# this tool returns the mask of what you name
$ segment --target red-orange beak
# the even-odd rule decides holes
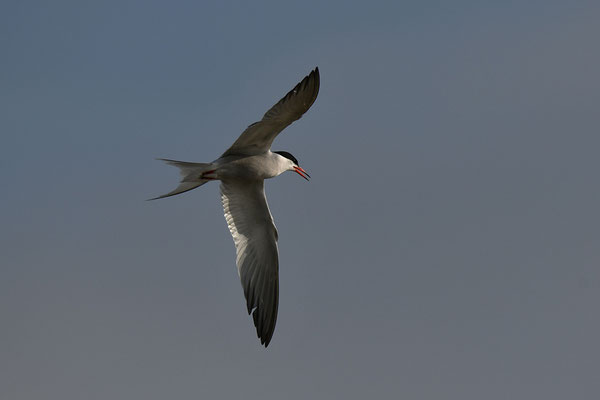
[[[308,181],[310,177],[310,175],[302,168],[298,166],[294,166],[294,171],[300,175],[302,177]]]

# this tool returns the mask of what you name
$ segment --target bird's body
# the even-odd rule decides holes
[[[289,169],[289,160],[282,156],[269,150],[265,153],[256,155],[242,156],[228,156],[216,160],[215,165],[216,169],[214,175],[217,180],[239,179],[249,180],[256,179],[269,179],[277,176]]]
[[[221,180],[221,198],[227,223],[235,244],[237,256],[236,262],[247,302],[248,313],[252,313],[258,336],[265,347],[269,344],[273,334],[277,317],[278,303],[278,253],[277,244],[278,234],[264,194],[264,180],[275,177],[286,171],[294,171],[307,180],[309,176],[299,165],[295,157],[286,151],[271,152],[270,148],[274,139],[283,129],[303,115],[310,107],[318,95],[320,79],[317,67],[264,115],[262,120],[249,126],[221,157],[210,163],[194,163],[163,159],[166,163],[179,167],[182,177],[179,186],[172,191],[155,199],[172,196],[194,189],[212,180]]]

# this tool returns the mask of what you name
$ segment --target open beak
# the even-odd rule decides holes
[[[308,181],[310,177],[310,175],[302,168],[298,166],[294,166],[294,171],[300,175],[302,177]]]

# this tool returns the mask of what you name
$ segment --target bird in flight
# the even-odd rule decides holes
[[[236,250],[236,264],[246,300],[248,313],[252,314],[258,337],[266,348],[273,337],[278,311],[278,233],[268,206],[264,191],[264,179],[276,177],[286,171],[294,171],[307,180],[311,177],[300,165],[293,155],[285,151],[271,151],[271,145],[276,136],[289,125],[300,118],[316,100],[320,85],[318,66],[272,107],[266,112],[261,120],[250,125],[220,157],[211,163],[197,163],[163,159],[167,164],[178,167],[181,174],[180,184],[173,191],[150,200],[160,199],[187,192],[213,180],[220,180],[221,199],[227,224],[233,238]]]

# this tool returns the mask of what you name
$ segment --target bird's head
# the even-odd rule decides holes
[[[289,164],[287,170],[293,171],[297,173],[302,177],[308,181],[310,177],[310,175],[302,168],[298,165],[298,161],[291,153],[284,151],[275,151],[274,153],[278,154],[287,160],[288,164]]]

